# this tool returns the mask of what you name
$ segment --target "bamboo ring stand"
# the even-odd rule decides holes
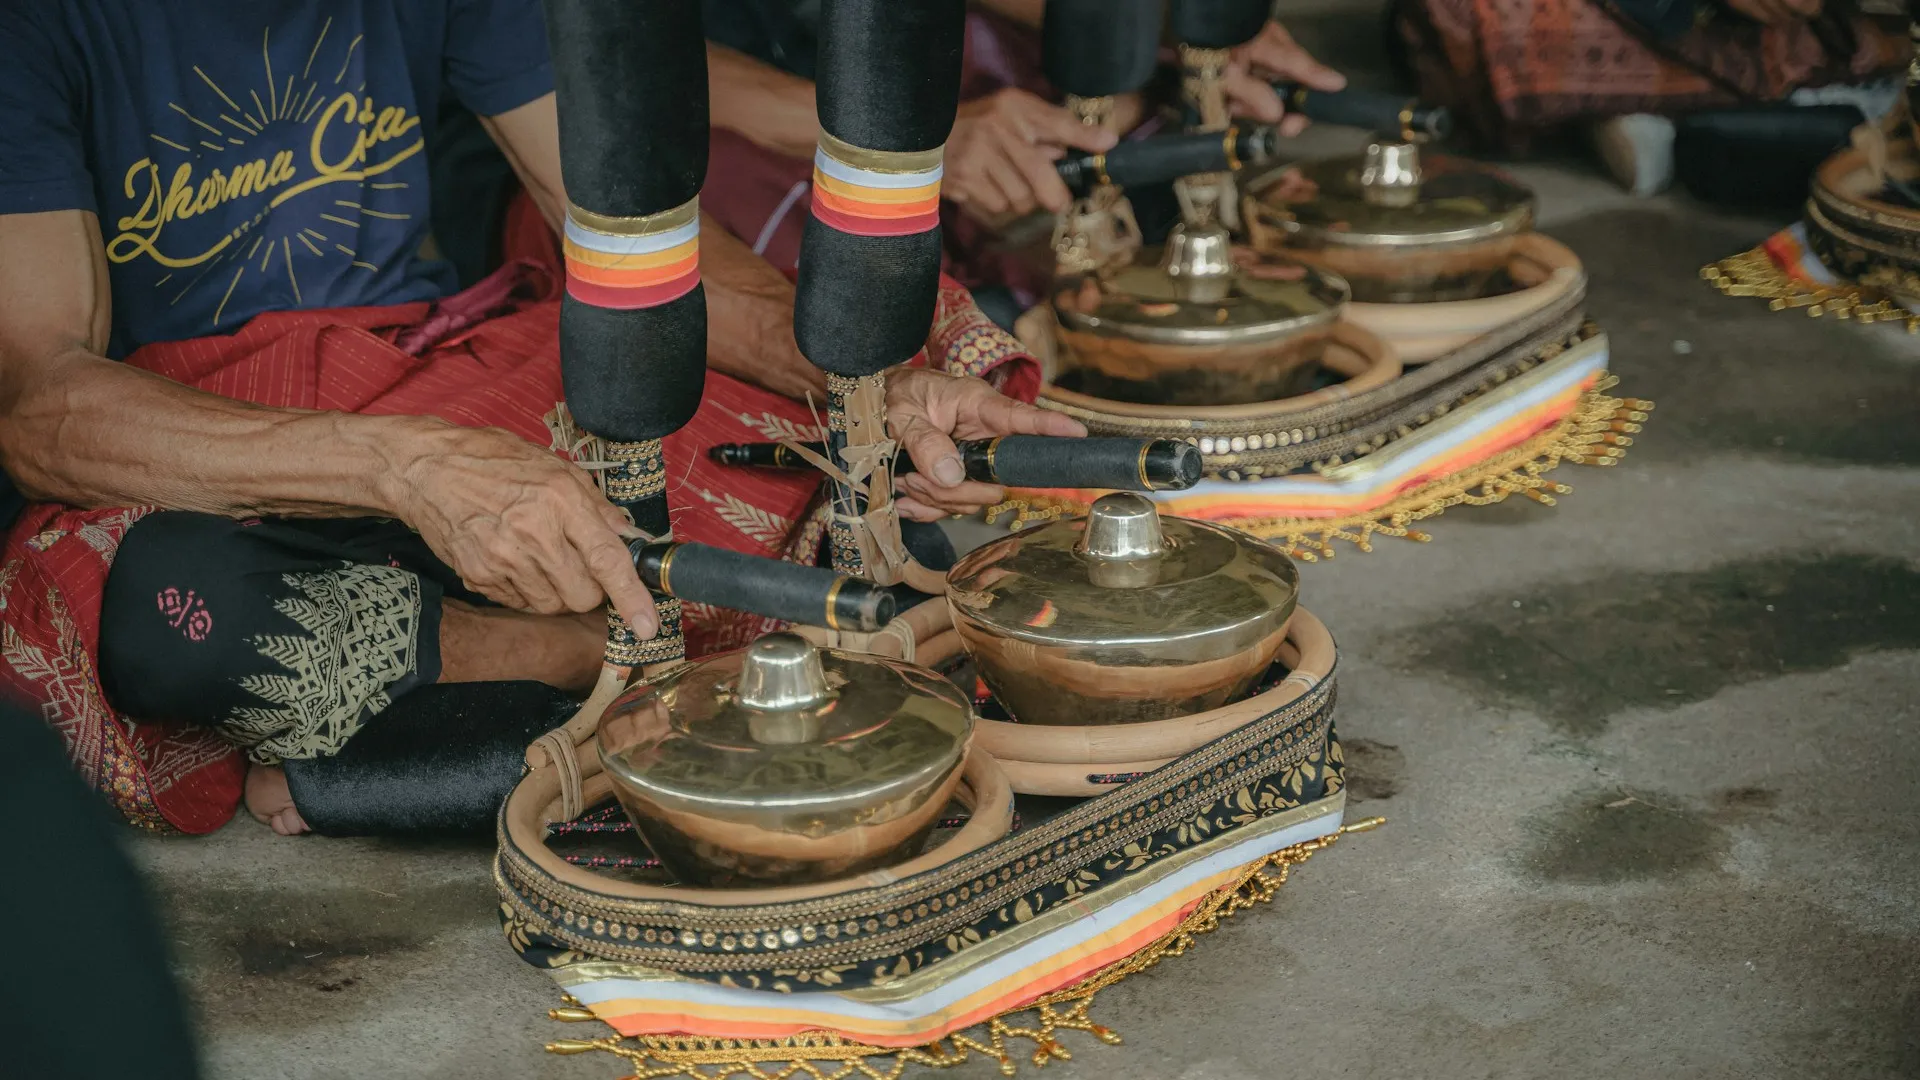
[[[1584,268],[1578,257],[1563,244],[1536,232],[1517,237],[1508,264],[1508,276],[1521,288],[1505,294],[1467,300],[1407,304],[1349,303],[1344,317],[1382,339],[1395,350],[1404,366],[1424,364],[1481,336],[1542,309],[1585,282]]]
[[[1145,723],[1095,726],[1058,726],[1014,723],[983,718],[975,719],[974,749],[991,754],[1008,777],[1015,793],[1037,795],[1084,796],[1103,794],[1121,780],[1095,782],[1089,776],[1122,777],[1151,771],[1299,698],[1332,671],[1336,656],[1334,640],[1322,621],[1301,607],[1290,622],[1280,657],[1291,673],[1268,690],[1209,712]],[[951,610],[944,603],[929,602],[912,609],[896,623],[909,620],[917,642],[914,662],[936,666],[961,652],[958,636],[951,628]],[[903,635],[873,635],[873,650],[899,656],[885,647],[890,643],[896,648]],[[830,644],[825,632],[801,630],[822,644]]]
[[[1363,326],[1345,319],[1335,324],[1319,365],[1344,377],[1342,381],[1312,392],[1254,404],[1174,407],[1135,404],[1094,397],[1052,385],[1042,388],[1040,403],[1077,416],[1161,419],[1171,416],[1203,421],[1278,418],[1332,404],[1384,386],[1402,374],[1401,360],[1390,344]],[[1040,328],[1029,325],[1035,337],[1022,336],[1023,343],[1034,349],[1051,349],[1051,338]],[[1052,319],[1051,312],[1040,307],[1045,322]]]
[[[568,863],[546,846],[546,826],[564,820],[561,770],[552,764],[530,772],[510,795],[501,813],[501,827],[514,848],[562,885],[611,898],[644,901],[667,901],[719,907],[756,906],[824,897],[879,886],[927,871],[987,846],[1011,831],[1014,794],[1008,779],[991,755],[979,749],[977,737],[968,752],[954,799],[971,811],[965,824],[937,846],[895,866],[829,882],[758,889],[708,889],[630,883]],[[581,771],[583,805],[590,806],[613,796],[611,780],[602,771],[592,738],[574,748]]]

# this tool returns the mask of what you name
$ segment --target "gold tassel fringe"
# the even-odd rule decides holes
[[[1234,518],[1223,523],[1280,545],[1293,557],[1308,562],[1335,556],[1334,540],[1351,543],[1363,552],[1372,552],[1374,537],[1392,537],[1425,543],[1432,535],[1409,527],[1457,505],[1490,506],[1518,493],[1550,507],[1573,489],[1545,476],[1563,463],[1612,467],[1624,455],[1655,403],[1640,399],[1614,397],[1604,393],[1618,382],[1610,374],[1582,395],[1574,409],[1552,428],[1506,452],[1455,475],[1420,486],[1376,510],[1345,517],[1326,519],[1278,518]],[[1086,513],[1088,504],[1051,496],[1023,495],[987,509],[986,519],[990,524],[1012,515],[1007,527],[1015,531],[1045,521]]]
[[[1703,268],[1700,276],[1726,296],[1766,298],[1770,310],[1803,309],[1811,318],[1831,314],[1837,318],[1865,323],[1901,321],[1910,334],[1920,333],[1920,317],[1867,281],[1829,286],[1792,278],[1759,246]]]
[[[822,1033],[777,1040],[728,1040],[686,1037],[605,1038],[589,1040],[559,1040],[546,1044],[548,1052],[565,1055],[604,1052],[626,1059],[634,1071],[625,1080],[722,1080],[738,1076],[753,1080],[899,1080],[909,1067],[951,1068],[980,1056],[996,1062],[1003,1076],[1017,1075],[1020,1058],[1012,1044],[1029,1041],[1035,1049],[1024,1056],[1036,1067],[1071,1058],[1071,1051],[1054,1036],[1061,1031],[1082,1031],[1111,1046],[1123,1041],[1118,1033],[1089,1019],[1088,1010],[1098,992],[1188,951],[1200,936],[1217,929],[1223,919],[1273,898],[1293,869],[1346,833],[1370,831],[1386,821],[1377,816],[1344,826],[1338,833],[1285,848],[1248,866],[1239,881],[1214,891],[1174,929],[1148,947],[1074,985],[995,1018],[983,1026],[921,1047],[904,1049],[879,1047]],[[569,996],[564,1007],[549,1011],[550,1019],[570,1021],[595,1020],[594,1015]]]

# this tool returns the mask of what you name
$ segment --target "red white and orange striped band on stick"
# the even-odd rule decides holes
[[[683,296],[700,283],[698,196],[677,208],[642,217],[610,217],[569,204],[563,244],[568,292],[577,300],[600,307],[631,310],[659,306]]]
[[[861,149],[822,132],[814,161],[812,213],[820,222],[842,232],[865,236],[912,235],[928,231],[938,224],[944,147],[915,152],[886,152]]]

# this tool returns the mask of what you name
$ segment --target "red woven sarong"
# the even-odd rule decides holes
[[[199,389],[259,404],[371,414],[430,414],[457,424],[501,427],[543,447],[551,440],[543,418],[561,397],[557,336],[559,308],[551,272],[534,260],[520,260],[475,287],[438,303],[262,314],[231,336],[147,346],[126,362]],[[36,503],[9,529],[0,552],[0,690],[33,706],[61,733],[77,770],[133,823],[157,830],[205,834],[225,824],[240,803],[245,766],[241,753],[203,728],[133,721],[109,708],[96,677],[102,590],[121,538],[151,507],[87,511]],[[814,558],[819,538],[796,535],[820,487],[814,474],[726,468],[707,461],[705,448],[723,442],[823,437],[807,405],[709,371],[701,411],[687,427],[665,441],[675,537],[762,555]],[[940,367],[983,375],[999,366],[1003,388],[1029,400],[1039,384],[1037,364],[992,333],[962,288],[943,280],[939,325],[930,342]],[[685,618],[689,652],[697,655],[743,644],[763,627],[756,617],[689,605]]]

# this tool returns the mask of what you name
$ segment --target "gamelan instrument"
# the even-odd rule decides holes
[[[1339,278],[1302,266],[1253,277],[1232,258],[1233,171],[1271,158],[1275,137],[1270,128],[1238,129],[1228,121],[1222,81],[1228,50],[1257,33],[1267,19],[1264,3],[1174,4],[1171,21],[1186,74],[1183,86],[1195,124],[1185,133],[1125,143],[1102,155],[1067,158],[1059,167],[1071,184],[1084,184],[1089,173],[1103,185],[1062,216],[1055,243],[1056,271],[1050,306],[1057,325],[1051,343],[1058,386],[1102,399],[1173,406],[1234,404],[1272,399],[1307,390],[1348,295]],[[1142,247],[1127,204],[1112,184],[1174,181],[1183,214],[1162,245]],[[1047,29],[1065,36],[1104,31],[1099,10],[1051,15]],[[1130,244],[1100,242],[1117,231],[1135,238]],[[1048,71],[1056,83],[1077,73]]]
[[[681,599],[695,599],[781,619],[871,629],[883,623],[890,603],[876,589],[817,569],[672,541],[662,439],[686,424],[699,407],[706,367],[706,305],[699,270],[699,189],[704,181],[709,133],[701,11],[694,5],[634,5],[601,0],[548,0],[546,14],[555,71],[562,171],[569,199],[563,239],[567,278],[560,323],[562,377],[570,415],[594,440],[592,450],[607,466],[600,475],[604,493],[651,541],[633,546],[636,566],[655,592],[661,631],[640,642],[617,613],[610,613],[604,670],[598,685],[573,721],[527,751],[530,766],[571,755],[636,669],[679,663],[685,655],[679,623]]]
[[[1166,515],[1220,522],[1273,539],[1305,558],[1331,555],[1335,538],[1369,548],[1375,535],[1425,537],[1412,523],[1452,505],[1525,495],[1548,503],[1569,489],[1543,475],[1560,462],[1610,464],[1629,446],[1651,403],[1607,397],[1607,339],[1584,318],[1584,270],[1571,250],[1533,231],[1534,195],[1499,172],[1426,152],[1423,144],[1449,134],[1450,114],[1405,96],[1353,88],[1333,93],[1276,84],[1286,107],[1318,122],[1357,125],[1375,137],[1364,155],[1299,165],[1278,159],[1250,167],[1225,153],[1246,136],[1230,128],[1222,81],[1228,50],[1259,30],[1265,4],[1173,3],[1171,24],[1180,49],[1188,133],[1139,141],[1138,160],[1196,166],[1174,184],[1182,215],[1164,245],[1095,264],[1063,245],[1051,296],[1019,321],[1018,334],[1052,374],[1038,402],[1080,420],[1096,437],[1183,438],[1201,451],[1205,478],[1193,488],[1146,493]],[[1009,494],[1015,528],[1088,512],[1096,494],[1037,485]],[[1078,178],[1097,163],[1090,155],[1065,170]]]
[[[1832,314],[1855,322],[1902,322],[1910,332],[1920,331],[1920,160],[1904,117],[1898,122],[1855,130],[1859,146],[1833,154],[1814,172],[1800,220],[1747,251],[1704,267],[1702,277],[1727,295],[1765,299],[1774,310],[1798,309],[1814,316]]]
[[[1421,144],[1446,137],[1452,126],[1449,112],[1396,95],[1352,89],[1329,94],[1287,84],[1275,85],[1285,102],[1316,121],[1362,127],[1377,136],[1361,154],[1271,169],[1244,184],[1243,216],[1253,247],[1337,273],[1351,285],[1353,300],[1362,304],[1421,303],[1478,299],[1512,289],[1505,275],[1517,239],[1532,230],[1535,200],[1531,191],[1504,174],[1466,160],[1427,153]]]
[[[941,149],[956,107],[964,0],[825,0],[821,12],[820,145],[795,312],[802,351],[829,374],[829,441],[799,455],[832,478],[834,569],[869,583],[948,595],[901,612],[878,632],[798,626],[736,652],[639,673],[597,721],[597,746],[574,740],[536,763],[502,807],[496,875],[508,941],[552,975],[569,997],[554,1019],[607,1022],[620,1037],[556,1040],[552,1051],[619,1053],[640,1072],[688,1067],[779,1070],[781,1062],[948,1064],[978,1052],[1014,1067],[1006,1042],[1030,1032],[1041,1060],[1066,1054],[1057,1032],[1073,1028],[1118,1041],[1084,1014],[1093,990],[1190,936],[1248,890],[1269,896],[1278,874],[1342,832],[1343,771],[1332,727],[1334,644],[1325,627],[1297,605],[1297,576],[1285,554],[1229,530],[1163,517],[1138,493],[1106,495],[1093,518],[993,544],[942,577],[903,554],[891,495],[897,449],[884,428],[884,372],[914,356],[926,334],[939,260],[937,204]],[[1002,480],[1042,467],[1168,491],[1191,484],[1197,448],[1137,438],[1080,443],[1009,438],[969,453],[975,469]],[[642,551],[649,584],[679,589],[680,558]],[[632,38],[613,38],[602,77],[640,63]],[[685,92],[615,77],[641,100],[681,102]],[[1025,804],[1016,826],[1015,792],[1100,797]],[[612,808],[617,800],[652,857],[642,857]],[[1028,1007],[1043,1009],[1038,1027],[1022,1029],[1007,1017]],[[1034,696],[1048,680],[1074,704]],[[557,69],[578,62],[555,35]]]
[[[1902,97],[1883,118],[1854,128],[1850,148],[1833,153],[1814,172],[1799,221],[1745,252],[1703,268],[1702,277],[1726,294],[1765,299],[1774,310],[1797,309],[1813,316],[1829,315],[1858,322],[1900,322],[1911,332],[1920,332],[1920,10],[1920,4],[1907,4],[1913,52]]]
[[[1042,63],[1049,82],[1065,95],[1065,104],[1083,123],[1112,130],[1113,97],[1140,90],[1153,77],[1165,0],[1050,0],[1045,9],[1042,31]],[[1138,225],[1123,189],[1131,169],[1166,156],[1162,151],[1139,152],[1122,143],[1106,155],[1070,156],[1059,163],[1059,174],[1077,198],[1056,222],[1051,245],[1059,264],[1086,271],[1129,262],[1142,241]]]
[[[1311,265],[1340,276],[1353,291],[1344,318],[1384,339],[1407,365],[1424,363],[1575,292],[1585,278],[1578,259],[1561,244],[1533,233],[1534,193],[1504,173],[1461,159],[1429,153],[1423,144],[1446,138],[1453,128],[1449,111],[1402,95],[1352,88],[1330,93],[1279,82],[1274,87],[1288,107],[1318,122],[1360,127],[1376,136],[1362,154],[1254,170],[1243,184],[1242,217],[1250,246],[1264,258]]]
[[[743,649],[713,657],[628,689],[606,712],[598,736],[601,763],[641,837],[678,881],[704,887],[792,884],[851,876],[914,858],[955,791],[972,729],[972,704],[956,686],[925,668],[868,653],[820,649],[795,634],[776,632]]]
[[[1196,446],[1171,439],[1065,438],[1042,436],[1005,436],[993,439],[963,440],[957,444],[968,481],[999,485],[1086,488],[1143,491],[1184,489],[1199,481],[1203,464]],[[764,442],[720,445],[710,448],[709,455],[721,464],[789,469],[814,469],[831,451],[826,444],[806,445]],[[899,457],[894,468],[896,476],[912,472],[917,468],[909,457]]]
[[[1018,724],[1082,726],[1160,721],[1216,709],[1238,699],[1274,662],[1297,602],[1299,572],[1284,552],[1239,532],[1203,522],[1162,518],[1151,501],[1134,493],[1114,493],[1096,500],[1085,518],[1056,522],[985,545],[960,560],[949,574],[948,600],[961,640],[994,698]]]

